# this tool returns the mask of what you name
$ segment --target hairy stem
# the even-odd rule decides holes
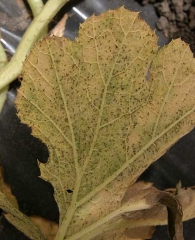
[[[18,47],[16,52],[9,63],[7,65],[2,71],[0,74],[0,90],[17,78],[21,72],[22,68],[23,61],[24,61],[26,56],[36,41],[37,41],[40,34],[45,28],[58,11],[60,10],[63,5],[69,1],[70,0],[49,0],[45,5],[41,11],[34,19],[28,28],[23,37]]]

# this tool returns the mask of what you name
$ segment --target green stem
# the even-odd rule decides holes
[[[7,56],[3,47],[0,41],[0,71],[2,71],[2,69],[6,66],[7,62]]]
[[[30,7],[32,11],[34,17],[35,17],[40,13],[44,6],[44,4],[42,0],[27,0]],[[48,26],[46,25],[44,29],[38,34],[37,39],[40,39],[46,35],[48,31]]]
[[[7,63],[7,56],[3,47],[1,43],[0,44],[0,71],[4,68]]]
[[[21,72],[23,63],[27,55],[34,44],[37,41],[40,34],[52,19],[55,15],[61,8],[64,4],[68,2],[70,0],[49,0],[45,5],[41,11],[34,19],[26,31],[20,43],[16,52],[9,63],[5,67],[0,74],[0,89],[4,88],[6,85],[10,84],[13,80],[17,78]]]
[[[44,6],[43,1],[41,0],[27,0],[30,7],[32,11],[34,17],[38,15]]]
[[[1,43],[0,44],[0,73],[5,66],[6,66],[7,62],[7,56],[3,47]],[[1,112],[4,105],[5,100],[6,100],[8,88],[9,87],[8,85],[6,86],[0,90],[0,112]]]

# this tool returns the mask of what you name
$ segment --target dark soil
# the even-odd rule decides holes
[[[144,5],[149,4],[153,4],[156,10],[159,17],[158,22],[157,20],[156,26],[158,30],[162,30],[165,36],[171,39],[173,39],[181,37],[181,39],[187,43],[189,43],[192,51],[195,55],[195,0],[136,0],[140,3]]]

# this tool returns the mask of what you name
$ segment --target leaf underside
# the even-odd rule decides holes
[[[178,39],[173,41],[169,45],[158,50],[156,35],[144,21],[140,19],[138,14],[122,8],[111,10],[99,16],[93,16],[88,19],[80,26],[79,37],[73,42],[65,38],[52,37],[46,38],[36,44],[24,63],[22,88],[20,88],[16,102],[18,110],[18,114],[22,121],[32,127],[32,134],[40,139],[48,146],[50,157],[46,164],[39,164],[41,172],[41,177],[53,185],[55,192],[55,196],[60,212],[60,223],[63,227],[63,234],[67,237],[98,222],[101,226],[101,219],[119,208],[121,200],[129,184],[133,183],[136,179],[152,162],[156,160],[173,144],[184,135],[194,128],[195,120],[195,92],[195,63],[188,45]],[[149,70],[149,79],[145,80]]]

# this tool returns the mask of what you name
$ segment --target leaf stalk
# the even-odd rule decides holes
[[[1,43],[0,44],[0,71],[2,71],[2,69],[6,66],[7,62],[7,56],[3,47]],[[0,90],[0,112],[1,112],[4,105],[4,103],[6,99],[8,88],[8,86],[6,86]]]
[[[14,55],[11,60],[2,71],[0,74],[0,90],[10,83],[15,79],[18,77],[22,70],[23,61],[24,61],[30,50],[34,44],[39,38],[40,34],[45,28],[49,23],[55,15],[61,8],[64,4],[68,2],[70,0],[49,0],[45,5],[41,11],[34,19],[26,31]]]

